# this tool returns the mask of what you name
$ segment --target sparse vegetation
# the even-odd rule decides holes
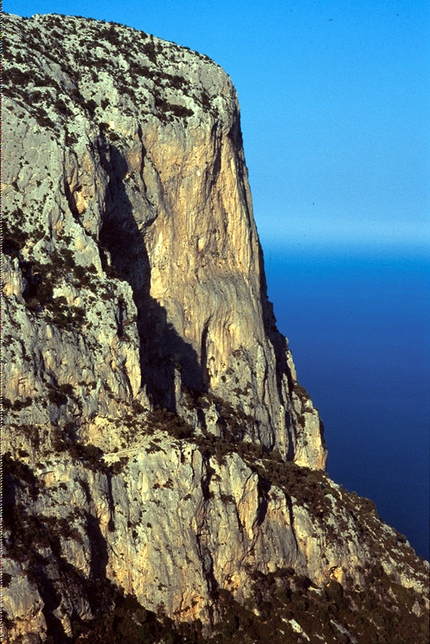
[[[179,416],[165,409],[156,409],[147,416],[146,421],[146,426],[150,433],[156,430],[166,431],[169,434],[179,439],[184,439],[189,438],[193,435],[194,431],[191,425],[190,425]]]
[[[194,644],[315,643],[424,644],[428,641],[428,627],[421,597],[389,577],[380,562],[388,549],[395,562],[417,565],[405,544],[406,537],[393,531],[376,538],[380,525],[374,504],[334,485],[326,474],[284,461],[279,452],[245,439],[259,435],[259,422],[240,408],[241,398],[248,397],[253,384],[235,377],[233,404],[209,393],[188,389],[183,417],[164,408],[146,409],[138,400],[130,401],[133,382],[124,394],[113,375],[98,376],[84,365],[77,384],[56,381],[53,368],[37,381],[31,396],[2,400],[20,449],[3,458],[5,489],[4,520],[5,553],[20,564],[41,596],[48,630],[47,644]],[[107,155],[121,154],[128,129],[110,126],[119,113],[135,116],[138,105],[142,123],[149,113],[165,124],[182,121],[183,127],[197,110],[216,115],[215,103],[223,97],[208,92],[179,74],[189,57],[182,49],[117,25],[57,16],[46,16],[26,25],[26,56],[15,43],[6,48],[5,96],[13,96],[19,119],[29,112],[39,125],[70,147],[101,146]],[[109,301],[117,301],[117,336],[113,322],[111,352],[117,367],[137,371],[139,366],[124,353],[125,329],[138,322],[118,295],[119,285],[104,279],[123,279],[111,262],[107,249],[99,249],[105,276],[98,276],[96,265],[81,266],[95,237],[85,232],[86,214],[78,210],[66,181],[60,197],[71,212],[49,215],[50,201],[34,201],[34,212],[26,213],[18,205],[28,167],[14,176],[11,184],[15,208],[3,218],[4,252],[21,271],[24,286],[23,299],[15,298],[28,323],[35,326],[43,319],[57,328],[50,330],[53,337],[76,335],[94,352],[95,334],[91,332],[90,319],[102,324]],[[252,474],[261,508],[280,498],[294,519],[294,507],[306,510],[327,552],[345,544],[352,526],[369,555],[369,571],[362,570],[365,591],[346,578],[341,586],[335,579],[319,588],[291,567],[266,574],[250,568],[252,595],[240,603],[216,580],[208,552],[204,552],[206,512],[235,516],[237,493],[220,492],[218,472],[233,459]],[[148,536],[157,540],[157,514],[163,510],[163,495],[181,502],[204,518],[196,538],[198,555],[206,568],[214,630],[212,636],[204,637],[201,621],[177,622],[166,616],[162,605],[151,612],[106,579],[109,539],[116,543],[124,526],[137,544]],[[161,463],[169,443],[178,446],[177,463],[187,463],[190,444],[201,451],[204,475],[192,491],[180,485],[171,469],[152,484],[152,498],[124,518],[112,502],[115,485],[132,496],[136,482],[124,475],[135,444],[150,465]],[[82,399],[91,396],[89,417],[105,414],[107,403],[113,403],[116,461],[108,466],[99,447],[81,440],[84,416]],[[134,174],[111,176],[110,188],[120,181],[124,202],[141,183],[148,157]],[[88,481],[105,482],[107,515],[99,520]],[[66,559],[67,548],[84,546],[89,568],[84,574]],[[43,371],[42,362],[56,364],[41,352],[33,355],[23,344],[23,367]],[[67,636],[58,616],[65,605],[67,611],[78,597],[85,620],[71,609],[72,633]],[[310,395],[297,383],[292,390],[302,403],[298,423],[304,425]],[[58,463],[74,472],[66,482],[51,474]],[[153,361],[154,371],[167,365],[170,373],[182,367],[167,356],[165,363]],[[19,356],[18,333],[5,335],[5,343]],[[49,76],[48,66],[36,64],[41,54],[58,67],[58,74]],[[42,504],[45,481],[56,507]],[[87,499],[68,514],[72,493],[77,490],[76,498]],[[90,124],[84,137],[76,124],[83,114]],[[42,194],[47,177],[34,178],[35,193]],[[161,594],[167,589],[168,579],[157,579],[155,586]],[[46,419],[36,426],[29,421],[36,410]],[[78,236],[65,235],[70,223],[81,228]],[[3,573],[4,589],[15,583],[11,575]],[[83,289],[80,306],[69,305]],[[123,60],[120,74],[111,59]],[[243,348],[233,353],[239,363],[243,356]],[[233,381],[233,368],[221,379]],[[68,84],[55,79],[68,74]],[[199,604],[194,598],[184,612]],[[67,59],[73,49],[73,70]],[[100,355],[95,353],[94,364],[101,364]],[[106,208],[113,206],[106,191]],[[139,325],[146,312],[139,309]],[[4,623],[10,625],[12,616],[5,616]],[[10,324],[19,327],[18,315]],[[47,384],[40,396],[40,381]],[[152,199],[149,182],[146,197]]]

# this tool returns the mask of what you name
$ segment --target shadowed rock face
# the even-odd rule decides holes
[[[136,31],[78,19],[37,16],[28,21],[11,18],[10,56],[16,57],[11,69],[10,109],[5,112],[13,139],[5,152],[7,159],[5,199],[10,209],[26,214],[19,222],[10,214],[10,221],[31,236],[36,225],[41,235],[35,248],[26,243],[22,255],[46,263],[53,251],[67,248],[83,271],[94,265],[102,281],[108,261],[130,287],[133,301],[116,314],[121,318],[129,305],[137,308],[140,380],[133,383],[132,396],[138,388],[153,404],[181,412],[184,386],[221,397],[252,418],[245,434],[304,466],[324,468],[326,457],[320,421],[309,399],[298,396],[292,359],[285,339],[277,332],[272,310],[267,298],[261,250],[255,226],[243,152],[237,95],[226,73],[208,59]],[[64,276],[60,288],[69,280]]]
[[[6,474],[6,573],[12,577],[5,602],[11,640],[22,636],[24,642],[77,642],[76,629],[114,607],[120,587],[153,612],[161,605],[174,621],[202,618],[207,631],[223,615],[219,602],[224,589],[240,602],[252,596],[254,576],[291,568],[322,586],[332,579],[365,587],[364,570],[377,560],[398,584],[416,589],[418,618],[422,613],[423,567],[407,544],[398,547],[396,533],[382,523],[366,503],[344,492],[323,473],[326,457],[321,422],[305,390],[298,384],[287,340],[278,332],[266,291],[262,254],[255,226],[243,152],[237,96],[228,76],[208,58],[126,27],[73,17],[35,16],[30,19],[5,16],[7,34],[4,125],[4,333],[7,376],[4,382]]]

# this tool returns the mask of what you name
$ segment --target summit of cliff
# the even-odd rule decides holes
[[[125,323],[131,339],[135,330],[139,353],[133,352],[126,333],[115,333],[116,352],[124,356],[106,376],[99,372],[90,381],[101,380],[101,387],[92,393],[75,392],[84,399],[81,420],[90,417],[88,406],[98,414],[106,383],[125,405],[136,397],[149,408],[156,405],[184,414],[186,389],[216,395],[254,420],[245,424],[244,437],[261,442],[268,450],[279,449],[283,457],[311,467],[324,467],[326,456],[318,415],[296,381],[293,363],[285,339],[277,331],[266,291],[261,251],[254,221],[242,145],[237,95],[227,74],[209,59],[129,28],[71,17],[37,16],[28,21],[10,17],[15,28],[6,47],[6,60],[13,56],[4,91],[12,100],[6,108],[5,138],[13,143],[13,161],[6,166],[5,199],[13,215],[8,221],[28,237],[20,250],[26,261],[38,263],[40,285],[33,284],[34,305],[47,322],[55,322],[48,308],[60,308],[63,301],[85,311],[81,320],[86,341],[97,335],[98,353],[103,352],[101,338],[108,320],[105,315],[95,316],[88,303],[98,287],[114,284],[119,290],[130,289],[131,299],[122,295],[123,306],[114,313],[114,329]],[[48,280],[56,286],[48,302],[35,304]],[[73,289],[73,271],[81,271],[88,283],[81,283],[79,296]],[[61,343],[75,352],[73,335],[65,324]],[[217,412],[212,402],[204,424],[216,427]],[[58,257],[51,278],[40,275],[51,268],[53,256]],[[106,269],[116,271],[119,279],[115,282],[106,275]],[[86,362],[85,351],[79,351],[80,372]]]
[[[399,636],[413,628],[417,643],[425,641],[426,567],[403,538],[380,520],[371,502],[349,494],[323,473],[327,456],[320,417],[297,377],[287,341],[278,331],[266,287],[262,253],[253,217],[236,92],[226,72],[205,56],[122,25],[69,16],[37,15],[27,19],[6,14],[3,139],[4,345],[5,558],[7,631],[10,642],[151,642],[203,641],[212,635],[217,642],[259,641],[286,633],[279,641],[363,641],[369,635],[382,643],[390,632],[389,613],[396,613]],[[321,630],[305,616],[310,610],[322,621]]]

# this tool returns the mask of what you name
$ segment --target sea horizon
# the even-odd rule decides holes
[[[333,245],[272,242],[262,238],[269,298],[273,302],[278,328],[289,340],[300,384],[306,388],[323,421],[329,456],[327,471],[335,482],[374,501],[381,518],[405,536],[419,555],[429,559],[429,467],[430,367],[430,301],[429,294],[430,258],[423,245],[407,246],[380,246],[360,244]]]

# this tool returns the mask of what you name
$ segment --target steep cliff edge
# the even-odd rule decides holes
[[[184,414],[184,387],[220,397],[249,417],[243,429],[244,437],[255,440],[304,466],[323,468],[326,458],[318,416],[296,383],[292,361],[285,339],[277,332],[266,292],[260,247],[253,218],[242,145],[236,93],[227,75],[211,60],[133,30],[76,19],[37,16],[30,21],[14,19],[6,54],[16,57],[10,68],[11,100],[5,107],[5,200],[10,213],[6,220],[26,237],[20,253],[42,284],[23,287],[26,300],[33,294],[36,310],[44,286],[54,287],[50,305],[81,308],[82,340],[88,346],[76,348],[76,337],[65,324],[59,339],[55,316],[35,310],[39,334],[38,345],[53,361],[50,367],[59,382],[83,388],[75,393],[83,403],[80,418],[92,442],[98,445],[97,420],[122,403],[138,398],[148,407],[156,405]],[[30,364],[20,390],[12,380],[6,397],[43,394],[46,370]],[[90,303],[105,290],[110,303],[108,316]],[[216,405],[206,419],[202,413],[199,423],[218,433]],[[115,268],[121,278],[115,282],[105,275],[108,268]],[[84,391],[89,381],[102,383],[92,392]],[[86,373],[79,386],[70,364],[74,363],[74,373]],[[52,338],[46,338],[46,329],[52,328]],[[59,363],[67,355],[67,369]],[[93,336],[96,353],[88,344]]]
[[[298,383],[286,340],[279,334],[267,296],[261,251],[255,226],[243,152],[236,92],[226,74],[208,58],[126,27],[74,17],[34,16],[31,20],[6,15],[3,201],[4,275],[4,406],[6,585],[5,605],[10,642],[76,642],[98,633],[103,641],[163,641],[165,620],[195,624],[185,637],[202,639],[199,618],[207,635],[227,615],[226,596],[239,605],[257,600],[246,619],[268,625],[260,604],[270,597],[270,585],[261,592],[262,578],[290,597],[304,593],[312,605],[312,584],[318,594],[339,587],[359,606],[359,593],[368,585],[377,597],[377,581],[386,580],[379,611],[387,610],[387,596],[404,623],[420,629],[424,617],[426,568],[401,537],[379,520],[370,502],[348,494],[323,474],[326,458],[321,422],[305,390]],[[128,617],[144,631],[130,639],[107,640],[102,634],[108,616],[117,615],[109,628]],[[277,614],[292,641],[300,641],[299,607]],[[344,618],[323,635],[327,641],[338,641],[350,622]],[[136,602],[123,607],[124,593]],[[384,629],[373,616],[375,633]]]

